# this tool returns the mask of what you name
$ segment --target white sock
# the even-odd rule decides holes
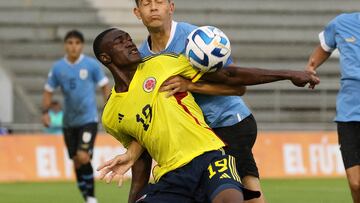
[[[88,196],[87,199],[86,203],[98,203],[97,199],[94,197],[92,197]]]

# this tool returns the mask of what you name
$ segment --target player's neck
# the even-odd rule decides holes
[[[133,67],[123,68],[121,69],[113,65],[108,65],[110,66],[109,69],[113,76],[115,84],[115,86],[114,88],[117,93],[126,92],[128,91],[130,84],[136,71],[136,68],[138,64],[135,64],[131,66]]]
[[[75,56],[66,55],[66,59],[72,64],[75,64],[79,59],[81,55]]]
[[[161,28],[152,30],[149,29],[150,37],[151,52],[152,51],[156,53],[163,51],[166,47],[170,38],[171,32],[171,21],[170,24],[167,25]]]

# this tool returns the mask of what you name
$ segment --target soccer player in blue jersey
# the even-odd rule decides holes
[[[360,203],[360,12],[355,13],[341,14],[332,20],[319,35],[320,43],[315,49],[310,58],[306,69],[310,71],[314,71],[329,58],[332,52],[338,48],[340,55],[341,81],[340,89],[337,97],[335,122],[337,122],[338,138],[345,168],[354,203]]]
[[[255,142],[257,134],[257,127],[256,122],[249,109],[241,98],[237,96],[211,96],[203,94],[222,95],[241,95],[243,88],[239,87],[226,87],[226,89],[231,91],[222,91],[217,87],[209,83],[203,83],[193,84],[189,81],[185,80],[180,77],[176,77],[166,82],[163,90],[171,90],[170,95],[178,92],[189,91],[199,94],[194,94],[196,101],[200,106],[203,112],[208,125],[228,144],[227,153],[235,157],[237,163],[237,167],[243,183],[245,187],[254,190],[261,191],[259,180],[259,173],[252,152],[252,148]],[[172,18],[175,8],[173,0],[135,0],[136,4],[134,11],[135,15],[140,19],[149,31],[149,36],[144,42],[139,49],[143,58],[154,54],[174,52],[175,53],[184,53],[185,49],[185,42],[187,37],[197,26],[182,22],[175,22]],[[281,73],[277,72],[275,77],[274,71],[254,68],[242,68],[243,72],[243,85],[252,85],[275,81],[284,79],[288,79],[295,83],[296,74]],[[138,189],[142,184],[139,184],[141,178],[145,178],[148,176],[134,175],[130,198],[129,202],[131,202]],[[137,174],[142,171],[133,166],[133,174]],[[265,202],[263,197],[251,201],[254,202]],[[231,58],[226,65],[228,67],[233,66]],[[147,165],[142,162],[141,166]]]
[[[97,203],[94,192],[94,183],[93,168],[91,164],[91,160],[95,139],[97,133],[98,117],[96,99],[96,87],[100,87],[102,91],[105,101],[111,91],[108,85],[108,79],[105,75],[100,65],[96,59],[82,54],[84,43],[84,39],[83,34],[76,30],[72,30],[67,33],[64,39],[65,57],[55,62],[51,70],[50,70],[43,95],[43,114],[42,119],[45,126],[49,126],[49,110],[51,103],[53,93],[56,88],[60,87],[64,97],[64,105],[63,130],[65,141],[68,151],[69,156],[73,160],[78,187],[87,203]]]

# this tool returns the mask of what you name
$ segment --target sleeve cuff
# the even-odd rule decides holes
[[[46,84],[44,88],[45,90],[49,92],[53,92],[54,90],[55,89],[48,84]]]
[[[323,49],[325,51],[330,53],[334,51],[336,49],[332,48],[326,44],[325,38],[324,31],[320,33],[319,34],[319,38],[321,46]]]
[[[106,77],[105,77],[96,84],[100,87],[102,87],[108,84],[109,83],[109,79]]]
[[[192,82],[194,83],[198,81],[205,73],[205,72],[198,71],[196,74],[197,75],[194,75],[191,79]]]

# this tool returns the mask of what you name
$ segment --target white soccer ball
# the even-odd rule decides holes
[[[185,53],[188,59],[193,66],[197,68],[203,72],[213,72],[220,68],[222,68],[226,63],[231,54],[231,50],[230,41],[226,35],[219,29],[215,27],[211,26],[204,26],[196,29],[190,33],[186,41],[186,48]]]

